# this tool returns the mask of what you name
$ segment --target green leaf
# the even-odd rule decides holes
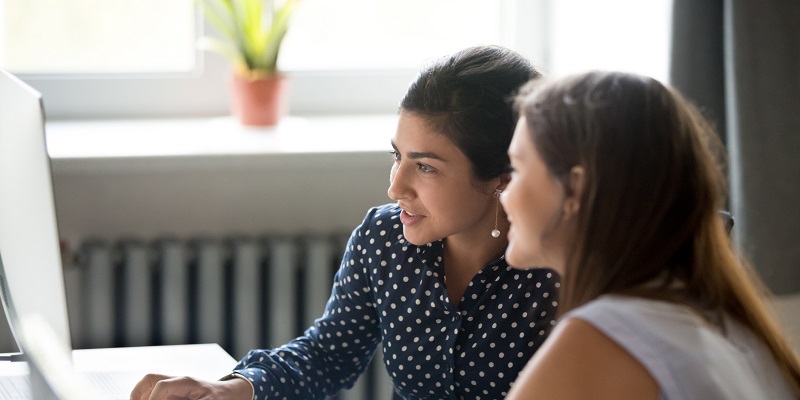
[[[199,0],[200,5],[203,12],[203,16],[212,24],[217,31],[229,40],[235,40],[235,27],[228,7],[226,2],[221,0]]]
[[[219,53],[250,70],[261,70],[273,73],[277,68],[277,59],[282,41],[287,31],[290,18],[300,0],[286,0],[284,4],[276,9],[273,8],[273,0],[198,0],[203,9],[205,18],[218,30],[223,37],[222,41],[211,38],[204,38],[197,44],[201,48]]]

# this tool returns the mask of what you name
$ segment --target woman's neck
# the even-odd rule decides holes
[[[446,262],[451,260],[457,262],[457,264],[474,264],[474,268],[473,275],[486,265],[491,262],[503,256],[508,243],[506,238],[502,235],[497,238],[491,237],[488,231],[483,239],[470,241],[464,240],[457,240],[462,238],[449,237],[444,240],[444,257]]]
[[[496,238],[491,235],[491,228],[477,234],[471,234],[463,233],[446,238],[444,242],[444,271],[447,292],[452,304],[458,305],[464,292],[474,276],[489,263],[503,256],[507,243],[508,223],[504,219],[502,223],[498,223],[498,227],[501,232],[500,236]]]

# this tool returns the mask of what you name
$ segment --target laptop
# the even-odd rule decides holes
[[[8,72],[0,70],[0,295],[12,334],[19,348],[24,351],[19,323],[28,318],[41,318],[52,333],[49,337],[54,347],[67,349],[67,355],[71,350],[71,343],[53,192],[50,160],[46,150],[42,97],[38,92]],[[133,386],[148,371],[130,371],[126,373],[116,372],[110,375],[94,374],[106,384],[103,399],[127,399]],[[25,373],[13,374],[0,377],[0,399],[30,399],[28,378]],[[13,362],[21,358],[16,355],[4,355],[0,359],[6,362]]]

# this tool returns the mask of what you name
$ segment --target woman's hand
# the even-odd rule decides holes
[[[189,377],[174,377],[156,374],[148,374],[136,385],[130,396],[130,400],[174,400],[178,399],[197,400],[249,400],[253,398],[253,389],[251,384],[244,379],[237,378],[221,381],[204,381]]]

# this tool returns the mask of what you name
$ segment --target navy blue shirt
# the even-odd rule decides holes
[[[512,382],[546,337],[554,323],[558,278],[554,271],[547,269],[517,270],[509,267],[503,258],[493,261],[473,277],[458,306],[451,303],[445,290],[443,263],[443,240],[418,247],[405,241],[399,217],[400,209],[393,204],[371,209],[360,226],[351,235],[324,314],[300,337],[277,349],[250,351],[235,368],[235,372],[251,380],[254,386],[256,399],[320,399],[351,386],[368,365],[378,344],[382,344],[385,365],[397,393],[408,399],[497,399],[506,396]]]

